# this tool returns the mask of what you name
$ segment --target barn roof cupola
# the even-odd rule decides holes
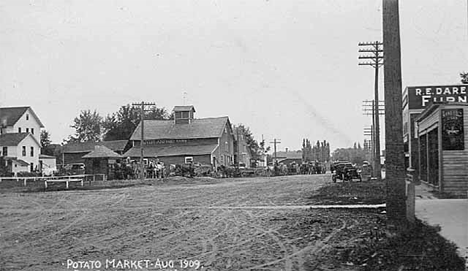
[[[187,124],[191,123],[194,118],[195,109],[194,106],[175,106],[173,110],[174,112],[174,120],[175,124]]]

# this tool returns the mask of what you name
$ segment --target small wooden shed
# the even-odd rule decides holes
[[[107,179],[114,179],[114,168],[117,161],[121,159],[121,155],[104,146],[97,145],[93,151],[82,157],[85,161],[85,174],[106,174]]]

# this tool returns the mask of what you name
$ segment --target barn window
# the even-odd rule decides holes
[[[193,157],[185,157],[185,164],[193,163]]]

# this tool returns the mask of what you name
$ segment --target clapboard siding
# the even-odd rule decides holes
[[[466,195],[468,188],[468,120],[468,112],[467,108],[463,108],[464,128],[465,150],[460,150],[442,151],[443,177],[443,192],[460,195]],[[450,107],[448,106],[444,108],[461,108],[459,107]]]

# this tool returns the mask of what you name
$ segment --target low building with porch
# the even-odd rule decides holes
[[[121,155],[104,146],[100,145],[96,145],[94,150],[87,154],[82,157],[84,159],[85,167],[85,174],[102,174],[106,175],[107,179],[114,179],[115,169],[116,164],[121,159]]]
[[[416,120],[417,126],[419,170],[417,174],[418,178],[441,193],[452,196],[467,197],[468,189],[468,134],[466,133],[468,125],[468,103],[446,102],[445,103],[433,104],[426,109],[421,114]]]
[[[196,163],[207,165],[211,165],[216,168],[222,165],[229,166],[234,164],[234,135],[232,127],[228,117],[202,118],[198,119],[194,118],[195,110],[194,106],[175,106],[173,110],[174,114],[174,120],[144,120],[144,129],[143,154],[145,161],[154,160],[158,160],[167,165],[173,164]],[[140,147],[142,126],[140,122],[130,139],[133,146],[124,156],[137,160],[140,158],[141,151]]]

